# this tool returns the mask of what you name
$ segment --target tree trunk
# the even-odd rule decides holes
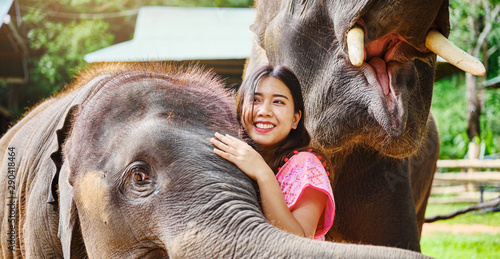
[[[468,106],[468,118],[467,133],[469,140],[469,146],[468,153],[469,159],[474,160],[479,158],[479,145],[476,138],[480,138],[480,125],[481,103],[477,91],[477,79],[473,74],[466,73],[466,83]],[[469,182],[466,186],[467,191],[474,191],[475,185]],[[469,168],[467,173],[471,174],[474,169]]]
[[[480,137],[480,126],[479,119],[481,112],[481,104],[477,89],[477,79],[473,74],[466,73],[466,83],[468,106],[468,117],[467,134],[471,142],[475,136]]]

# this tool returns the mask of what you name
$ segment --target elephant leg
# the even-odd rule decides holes
[[[421,235],[423,224],[425,220],[425,214],[426,208],[432,185],[432,181],[436,170],[436,163],[438,159],[439,151],[439,139],[436,125],[432,116],[429,117],[427,128],[428,136],[425,143],[421,147],[419,152],[409,160],[409,165],[412,190],[416,213],[419,235]]]

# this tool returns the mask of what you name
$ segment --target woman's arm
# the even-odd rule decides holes
[[[243,141],[228,135],[223,135],[216,133],[214,138],[211,139],[211,143],[218,147],[213,150],[218,155],[233,163],[258,184],[261,196],[261,201],[263,212],[269,222],[280,229],[293,234],[310,238],[314,238],[317,225],[326,204],[327,196],[323,193],[312,188],[307,188],[304,192],[292,211],[288,209],[279,185],[273,172],[259,153]]]
[[[272,178],[264,177],[257,180],[261,195],[261,202],[264,214],[269,222],[280,229],[296,235],[307,237],[313,239],[317,228],[318,222],[321,216],[325,206],[327,197],[325,194],[312,188],[306,188],[306,189],[291,212],[286,205],[282,192],[273,173]]]

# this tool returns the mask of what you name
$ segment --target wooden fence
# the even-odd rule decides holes
[[[437,164],[438,170],[435,175],[429,203],[460,203],[464,202],[471,203],[476,203],[491,200],[500,196],[500,159],[492,160],[439,160]],[[460,172],[449,172],[443,173],[441,169],[460,169]]]

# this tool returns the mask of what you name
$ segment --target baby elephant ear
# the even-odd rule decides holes
[[[79,105],[74,105],[63,115],[65,120],[61,120],[57,126],[54,135],[50,138],[58,144],[53,145],[55,150],[50,156],[54,165],[55,170],[52,174],[52,178],[51,185],[49,190],[47,202],[53,206],[54,211],[58,211],[58,190],[59,176],[63,162],[63,146],[69,134],[71,129],[71,125],[74,112],[78,109]]]
[[[54,164],[54,171],[52,175],[51,185],[49,189],[48,198],[47,202],[53,205],[55,211],[59,210],[59,219],[58,236],[61,241],[64,258],[69,258],[79,253],[85,255],[85,248],[82,241],[76,224],[77,220],[77,215],[76,206],[73,199],[73,188],[70,184],[69,179],[70,175],[69,164],[63,156],[63,148],[70,133],[72,125],[73,115],[78,109],[80,105],[74,105],[65,112],[62,111],[63,118],[56,127],[52,141],[58,143],[52,147],[54,151],[50,156]],[[80,243],[76,246],[71,244]]]
[[[75,203],[73,197],[73,188],[69,182],[70,172],[68,163],[64,163],[60,171],[59,184],[60,203],[59,212],[59,223],[58,236],[61,242],[63,251],[64,258],[67,259],[73,257],[77,254],[85,255],[86,253],[81,236],[76,237],[79,233],[77,224],[77,217],[78,217]],[[81,258],[85,258],[86,256],[81,257]]]
[[[57,235],[61,241],[61,243],[63,250],[64,258],[71,258],[71,242],[73,235],[73,231],[75,227],[77,215],[76,214],[76,207],[75,203],[73,199],[73,187],[69,183],[69,166],[67,162],[61,169],[60,173],[59,192],[60,196],[59,215],[59,230]]]

